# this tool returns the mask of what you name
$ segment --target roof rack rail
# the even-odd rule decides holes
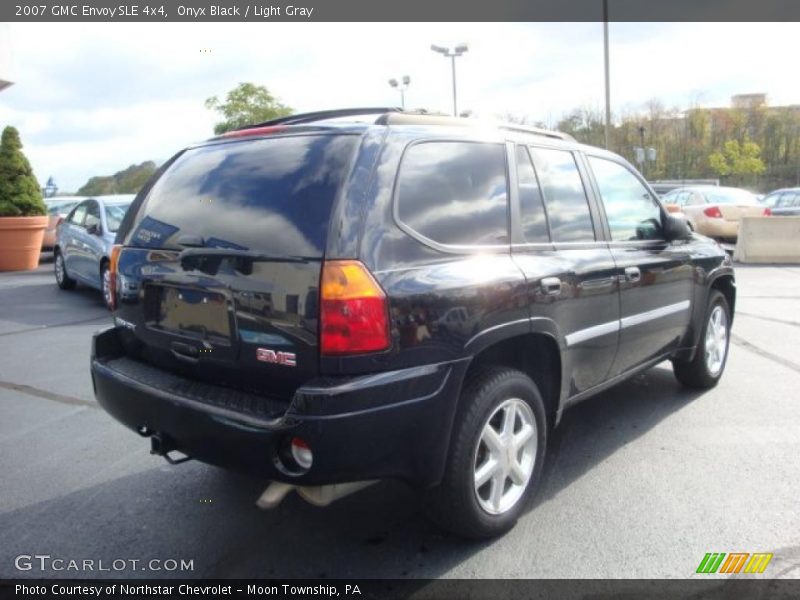
[[[568,134],[562,132],[527,126],[507,123],[502,123],[498,125],[498,127],[505,130],[522,132],[568,141],[575,141],[574,137]]]
[[[550,138],[568,141],[575,141],[573,137],[565,133],[503,122],[490,120],[474,119],[445,115],[420,112],[409,112],[395,111],[380,116],[376,123],[386,125],[439,125],[469,127],[490,126],[509,131],[515,131],[548,137]]]
[[[350,116],[371,115],[381,115],[391,112],[402,112],[402,109],[398,107],[367,107],[363,108],[354,108],[327,110],[296,114],[278,118],[263,122],[249,125],[241,128],[241,130],[259,127],[265,127],[279,125],[290,125],[310,123],[330,119]]]

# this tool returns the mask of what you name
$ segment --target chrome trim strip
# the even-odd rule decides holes
[[[579,344],[593,338],[598,337],[619,331],[620,327],[620,321],[616,320],[573,332],[565,336],[565,341],[568,347]]]
[[[565,336],[566,345],[569,347],[579,344],[591,339],[619,331],[624,328],[631,327],[653,320],[688,310],[690,307],[690,301],[687,300],[641,313],[635,314],[618,320],[605,323],[576,331]]]
[[[690,300],[685,300],[680,302],[655,309],[645,312],[636,314],[620,319],[620,324],[621,328],[625,328],[635,326],[653,320],[688,310],[690,306]]]

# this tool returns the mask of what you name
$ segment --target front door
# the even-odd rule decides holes
[[[619,346],[609,376],[614,376],[667,353],[678,346],[690,323],[693,274],[687,242],[668,242],[664,240],[663,223],[666,214],[637,174],[624,163],[611,158],[589,155],[588,160],[605,214],[610,241],[609,246],[615,262],[620,289]]]

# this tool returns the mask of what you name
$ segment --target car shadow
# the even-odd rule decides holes
[[[135,461],[138,471],[1,514],[0,530],[4,531],[4,543],[0,549],[0,577],[64,577],[64,572],[18,572],[12,568],[14,556],[37,549],[51,555],[68,558],[137,559],[166,558],[193,560],[192,572],[142,572],[138,567],[103,573],[103,577],[294,578],[438,578],[494,542],[469,542],[445,534],[424,517],[421,496],[399,482],[385,481],[322,508],[311,506],[292,493],[275,509],[264,512],[253,505],[267,482],[194,462],[172,467],[144,454],[143,448]],[[659,366],[569,410],[552,436],[551,450],[545,464],[542,486],[531,508],[557,494],[610,455],[658,425],[660,421],[689,404],[698,395],[681,390],[668,369]],[[98,461],[98,471],[108,470],[107,463],[130,461],[129,451],[106,449],[104,457],[89,458]],[[91,572],[68,574],[74,577],[101,576]]]

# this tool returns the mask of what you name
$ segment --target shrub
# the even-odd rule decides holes
[[[8,125],[3,131],[0,140],[0,217],[33,216],[46,215],[46,208],[38,182],[27,159],[22,151],[22,145],[17,129]]]

